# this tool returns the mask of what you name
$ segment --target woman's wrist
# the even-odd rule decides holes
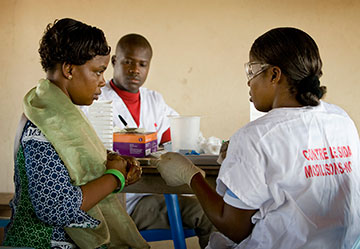
[[[115,169],[107,169],[104,174],[110,174],[117,178],[117,179],[120,183],[118,187],[119,188],[116,188],[113,192],[113,193],[117,193],[122,191],[124,187],[126,182],[125,179],[124,175],[119,170]]]

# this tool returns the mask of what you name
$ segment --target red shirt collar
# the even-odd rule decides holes
[[[120,97],[127,102],[134,102],[139,101],[140,97],[140,91],[136,92],[138,93],[133,93],[123,90],[119,89],[113,82],[113,80],[111,80],[110,83],[110,85],[119,96]]]

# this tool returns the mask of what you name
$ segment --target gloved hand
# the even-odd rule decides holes
[[[191,180],[194,175],[199,172],[205,177],[205,172],[201,169],[195,166],[189,159],[182,155],[178,153],[172,152],[168,152],[162,155],[161,155],[159,159],[155,160],[155,165],[160,173],[162,177],[169,186],[179,186],[187,183],[190,187]]]

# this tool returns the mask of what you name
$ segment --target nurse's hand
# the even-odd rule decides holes
[[[166,152],[168,153],[163,154],[159,159],[155,161],[155,165],[160,173],[162,177],[169,186],[179,186],[184,184],[188,184],[190,186],[191,181],[194,175],[200,172],[205,178],[205,172],[201,169],[195,166],[189,159],[182,155],[178,153],[170,152]]]

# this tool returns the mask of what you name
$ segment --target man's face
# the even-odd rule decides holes
[[[112,64],[114,68],[114,73],[113,77],[114,83],[119,89],[134,93],[137,93],[139,89],[144,83],[147,77],[149,69],[151,58],[151,53],[150,49],[146,48],[133,46],[129,46],[128,48],[124,49],[118,49],[116,54],[112,58]]]

